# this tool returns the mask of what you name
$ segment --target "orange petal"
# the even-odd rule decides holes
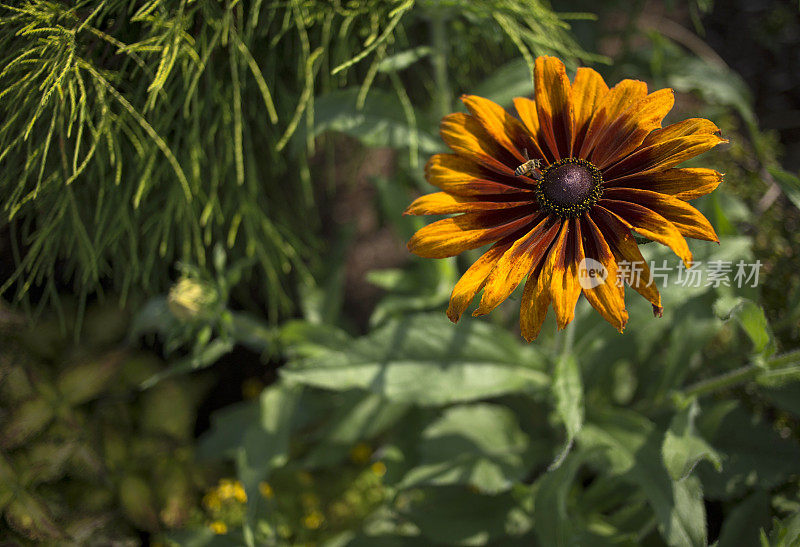
[[[647,95],[647,84],[637,80],[626,79],[621,81],[607,92],[597,106],[594,114],[590,122],[578,156],[582,158],[589,158],[605,128],[620,116],[624,111]]]
[[[575,119],[575,126],[573,144],[573,151],[580,150],[582,145],[590,122],[596,108],[608,92],[608,87],[599,73],[589,67],[578,67],[572,86],[572,91]]]
[[[418,230],[408,243],[408,249],[413,253],[424,258],[443,258],[456,255],[466,250],[474,249],[496,241],[521,229],[531,222],[531,214],[536,211],[530,207],[520,207],[509,211],[466,213],[456,217],[440,220]]]
[[[446,116],[442,119],[440,126],[440,134],[444,142],[454,151],[476,161],[482,165],[498,173],[513,176],[514,170],[519,163],[516,157],[503,148],[486,130],[477,119],[465,113],[454,113]]]
[[[524,163],[526,160],[523,154],[523,150],[533,150],[532,140],[520,121],[509,114],[504,108],[490,100],[473,95],[463,95],[461,99],[469,111],[495,140],[516,158],[519,164]]]
[[[502,241],[497,243],[472,264],[456,284],[451,295],[448,308],[446,313],[452,322],[457,322],[479,290],[485,285],[487,277],[503,255],[512,246],[512,241]]]
[[[641,205],[659,214],[671,222],[683,236],[702,240],[713,241],[719,243],[719,239],[712,226],[703,214],[695,208],[687,203],[674,197],[646,190],[626,188],[608,188],[604,193],[604,197],[620,201],[627,201]]]
[[[530,193],[530,199],[518,201],[482,201],[478,198],[455,196],[445,192],[437,192],[419,197],[407,208],[404,214],[415,215],[434,215],[506,209],[517,206],[535,203],[535,196]]]
[[[719,144],[727,141],[713,134],[692,134],[694,135],[681,136],[665,140],[660,140],[649,146],[643,146],[625,158],[603,171],[603,179],[609,182],[628,177],[633,177],[665,170],[675,166],[712,148]]]
[[[496,307],[512,293],[523,279],[539,262],[558,231],[558,224],[549,217],[545,218],[523,237],[519,238],[503,256],[492,271],[485,285],[480,305],[473,315],[477,316],[487,314]]]
[[[653,306],[661,310],[661,298],[656,283],[651,282],[649,267],[639,249],[638,245],[629,228],[614,215],[599,207],[592,210],[593,220],[605,239],[618,263],[625,261],[630,265],[627,274],[623,279],[635,290],[651,302]],[[638,273],[634,274],[634,267]]]
[[[579,219],[571,219],[562,223],[561,231],[550,252],[554,257],[552,264],[552,272],[548,289],[555,313],[558,328],[563,329],[574,317],[574,312],[576,304],[581,292],[578,276],[579,265],[584,257]]]
[[[520,118],[527,129],[531,138],[531,144],[532,148],[528,151],[530,159],[544,159],[549,163],[553,161],[553,156],[545,146],[543,148],[544,139],[540,125],[535,101],[522,97],[513,99],[515,109]]]
[[[659,242],[671,248],[683,261],[687,268],[691,267],[692,261],[692,255],[684,238],[673,224],[662,216],[640,205],[632,203],[607,199],[601,199],[598,205],[614,214],[629,228],[654,241]]]
[[[617,180],[607,185],[643,189],[670,195],[682,200],[687,201],[701,197],[713,191],[722,181],[723,175],[715,170],[704,168],[674,168],[664,171],[633,178]]]
[[[712,121],[702,118],[689,118],[652,132],[645,140],[642,144],[643,148],[654,144],[679,137],[692,135],[703,134],[707,135],[719,133],[719,129]]]
[[[674,94],[672,89],[662,89],[650,94],[633,104],[605,129],[598,139],[596,147],[592,153],[591,161],[600,169],[625,156],[637,148],[653,130],[661,127],[662,120],[671,109],[674,104]]]
[[[433,185],[449,193],[461,196],[479,196],[489,194],[506,194],[529,191],[533,191],[534,186],[526,184],[523,179],[512,176],[504,176],[494,172],[463,156],[455,154],[437,154],[432,156],[426,165],[426,179]]]
[[[602,264],[607,274],[605,281],[594,288],[584,288],[583,293],[589,303],[599,312],[601,316],[618,330],[622,332],[628,320],[628,314],[625,306],[623,285],[617,286],[618,267],[612,250],[598,226],[589,215],[584,215],[581,219],[582,231],[584,235],[583,245],[586,258],[590,258]],[[622,226],[625,231],[630,235],[629,229]]]
[[[529,343],[538,337],[550,303],[550,296],[547,287],[550,281],[550,277],[544,266],[544,261],[540,261],[539,265],[529,275],[523,291],[520,309],[520,329],[522,335]]]
[[[574,119],[571,85],[563,63],[558,58],[545,56],[536,58],[534,71],[535,89],[535,99],[541,130],[545,141],[548,145],[556,160],[572,156],[572,150]]]

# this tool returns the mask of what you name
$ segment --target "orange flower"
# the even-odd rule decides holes
[[[616,284],[618,262],[641,263],[641,276],[625,276],[625,281],[652,303],[654,314],[662,315],[661,299],[631,231],[670,247],[689,267],[693,259],[684,237],[718,241],[715,231],[705,217],[686,201],[708,194],[721,183],[722,175],[712,169],[675,167],[723,142],[714,123],[696,117],[661,128],[661,122],[675,102],[671,88],[648,93],[645,82],[624,79],[610,90],[596,71],[582,66],[571,84],[561,61],[553,57],[539,57],[535,64],[535,101],[520,97],[513,101],[519,120],[491,101],[475,96],[461,97],[469,112],[449,114],[441,122],[441,137],[455,153],[434,155],[425,167],[428,181],[443,191],[417,198],[405,213],[417,215],[458,214],[423,227],[408,241],[409,250],[424,258],[445,258],[489,244],[493,244],[466,272],[453,289],[447,314],[456,323],[480,289],[484,291],[475,315],[487,314],[505,300],[527,275],[519,316],[522,335],[529,341],[536,338],[551,304],[560,330],[573,319],[576,303],[581,293],[606,320],[621,332],[628,320],[623,289]],[[602,265],[607,276],[599,285],[580,283],[586,263]]]

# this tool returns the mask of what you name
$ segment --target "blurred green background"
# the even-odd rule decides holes
[[[800,5],[779,0],[565,1],[554,5],[536,0],[28,1],[0,4],[0,540],[9,544],[230,545],[793,545],[800,542],[800,178]],[[571,333],[557,331],[551,313],[537,342],[526,344],[518,335],[518,295],[485,318],[450,323],[443,312],[455,281],[479,253],[443,260],[418,260],[404,244],[425,221],[401,216],[413,197],[433,190],[422,174],[427,157],[444,149],[436,130],[441,116],[460,109],[459,94],[476,93],[509,107],[512,97],[532,94],[532,59],[544,53],[599,70],[609,84],[631,77],[676,90],[676,106],[666,122],[699,116],[714,120],[729,141],[696,161],[725,173],[724,185],[697,203],[721,236],[721,245],[690,241],[697,261],[762,262],[758,287],[670,286],[662,290],[665,317],[654,319],[647,301],[628,293],[629,324],[621,336],[581,300]],[[645,258],[676,267],[678,259],[658,245],[646,244]]]

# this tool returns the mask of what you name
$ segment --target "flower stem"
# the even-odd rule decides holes
[[[576,319],[573,319],[565,328],[564,333],[564,337],[563,344],[561,353],[563,357],[571,354],[574,343],[576,328],[574,324]]]
[[[439,117],[443,117],[452,111],[451,96],[447,67],[449,46],[447,38],[446,20],[442,10],[439,9],[430,11],[430,21],[431,43],[433,51],[431,57],[434,74],[434,80],[436,92],[436,111]]]
[[[698,382],[682,391],[682,395],[686,398],[699,397],[737,385],[746,382],[755,378],[763,368],[757,365],[751,364],[709,379]]]
[[[783,378],[787,379],[793,377],[800,376],[800,351],[793,351],[768,359],[765,363],[751,364],[703,381],[698,382],[681,391],[680,395],[686,399],[707,395],[740,384],[756,379],[775,382]]]

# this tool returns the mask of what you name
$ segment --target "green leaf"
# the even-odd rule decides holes
[[[433,422],[423,431],[418,446],[419,464],[408,472],[399,485],[400,489],[418,485],[436,485],[459,484],[472,486],[482,492],[494,494],[510,489],[513,483],[524,478],[527,471],[525,452],[529,444],[529,438],[520,428],[513,412],[500,406],[487,404],[475,404],[449,407],[439,419]]]
[[[319,355],[324,355],[333,350],[344,349],[351,343],[351,338],[347,333],[335,326],[323,324],[315,324],[298,320],[285,322],[280,329],[279,339],[291,357],[297,358],[312,357]]]
[[[763,490],[757,490],[738,504],[727,514],[722,527],[717,547],[737,547],[741,545],[757,545],[759,538],[759,530],[769,525],[770,508],[768,494]]]
[[[771,426],[732,402],[719,404],[700,415],[697,421],[697,428],[716,450],[724,456],[724,466],[721,472],[713,471],[701,463],[697,468],[697,472],[703,483],[708,498],[715,499],[730,499],[741,496],[746,490],[755,486],[768,489],[780,484],[793,474],[800,473],[800,447],[795,440],[781,438]]]
[[[665,435],[661,450],[664,463],[666,468],[673,480],[677,481],[688,477],[698,462],[704,459],[710,462],[719,472],[722,468],[721,458],[712,447],[696,433],[694,425],[695,419],[699,412],[699,407],[695,399],[691,404],[676,414],[673,418],[669,428]]]
[[[800,541],[800,513],[797,513],[782,521],[774,518],[773,527],[767,539],[763,529],[761,532],[761,543],[763,547],[795,547]]]
[[[421,533],[431,541],[449,545],[483,545],[492,540],[502,538],[507,541],[528,531],[531,526],[531,518],[511,492],[495,496],[477,494],[466,488],[454,486],[444,486],[420,489],[416,489],[407,495],[414,500],[402,512],[420,529]]]
[[[724,320],[735,319],[751,340],[754,346],[754,352],[768,356],[775,352],[775,345],[770,328],[763,310],[759,305],[752,301],[744,298],[733,299],[729,298],[721,298],[715,305],[715,312]]]
[[[682,546],[689,545],[706,545],[706,529],[702,487],[696,477],[689,477],[680,481],[673,481],[660,458],[661,435],[654,425],[642,416],[631,412],[609,411],[587,420],[579,436],[581,449],[604,450],[608,472],[621,474],[622,480],[634,484],[646,498],[657,519],[659,532],[668,545]]]
[[[543,359],[533,346],[524,346],[504,329],[476,320],[465,320],[454,326],[443,314],[410,316],[393,321],[344,347],[334,347],[311,358],[290,360],[281,370],[282,377],[289,381],[333,390],[366,389],[394,401],[428,405],[439,405],[485,398],[516,392],[542,391],[550,382],[543,370]]]
[[[388,401],[380,396],[360,391],[342,393],[349,396],[343,403],[337,405],[330,418],[321,427],[323,434],[317,438],[314,447],[303,461],[303,466],[310,467],[331,465],[340,462],[357,442],[374,437],[403,417],[409,408],[407,404]]]
[[[785,194],[796,207],[800,209],[800,177],[777,167],[768,167],[769,172]]]
[[[556,410],[566,429],[567,437],[566,444],[561,454],[554,463],[552,468],[558,467],[566,456],[583,424],[584,413],[583,392],[580,369],[576,360],[573,355],[562,355],[556,363],[553,380],[553,391],[556,402]]]
[[[546,473],[537,481],[534,507],[535,523],[534,529],[541,545],[562,546],[575,544],[578,533],[583,524],[576,521],[576,517],[568,512],[567,502],[569,494],[573,487],[578,469],[583,462],[582,455],[574,453],[567,456],[561,466],[554,470]]]
[[[364,145],[372,147],[407,148],[416,142],[421,153],[435,153],[441,151],[442,147],[441,141],[425,131],[410,126],[395,94],[377,89],[371,89],[362,108],[357,108],[358,88],[350,88],[331,92],[315,99],[314,106],[315,115],[313,137],[328,131],[340,132],[359,139]]]
[[[247,401],[227,406],[215,412],[211,417],[211,428],[199,440],[196,452],[197,456],[200,460],[209,459],[216,459],[226,457],[234,457],[236,451],[242,444],[245,431],[253,424],[258,422],[259,416],[259,410],[258,403],[254,401]]]

